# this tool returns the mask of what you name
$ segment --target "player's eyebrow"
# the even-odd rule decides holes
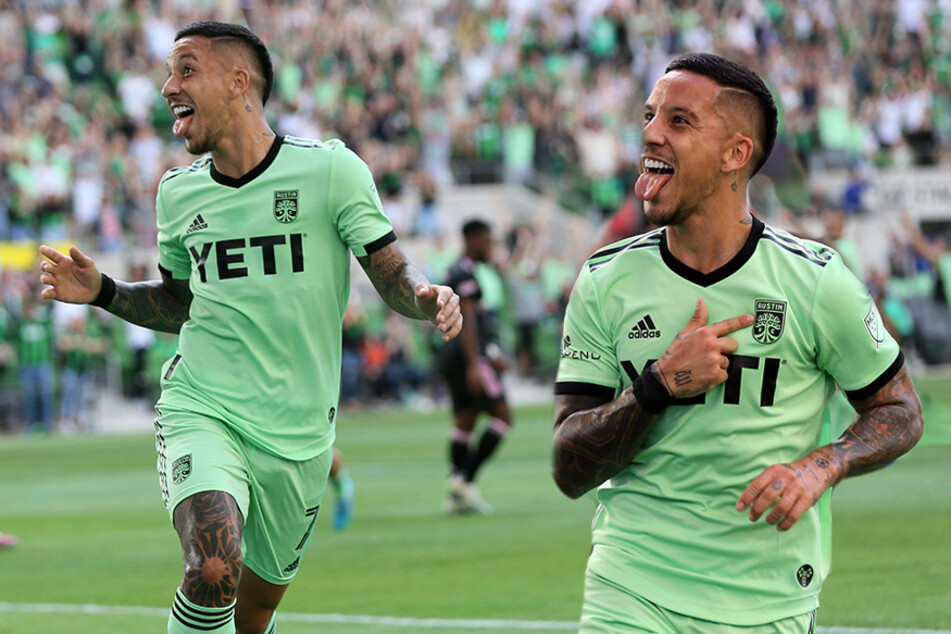
[[[688,107],[684,106],[670,106],[663,108],[664,110],[671,114],[681,114],[685,115],[689,118],[695,120],[699,119],[699,115]],[[645,103],[645,112],[653,112],[657,109],[650,103]]]
[[[177,57],[174,61],[175,64],[179,63],[184,60],[189,59],[196,61],[199,61],[197,57],[193,54],[189,52],[186,52]],[[166,70],[170,72],[170,66],[168,61],[166,61]]]

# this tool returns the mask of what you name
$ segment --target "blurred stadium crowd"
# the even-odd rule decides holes
[[[0,0],[0,243],[70,240],[95,253],[120,256],[155,243],[154,191],[164,170],[193,160],[171,134],[172,117],[160,95],[167,51],[179,26],[201,19],[244,21],[249,6],[253,28],[271,49],[277,74],[268,114],[277,133],[316,138],[341,138],[368,162],[380,187],[385,210],[402,238],[443,242],[439,190],[452,184],[518,183],[556,198],[563,207],[599,221],[624,208],[637,210],[630,193],[640,147],[641,103],[673,55],[690,50],[713,50],[748,65],[766,77],[781,109],[780,143],[764,172],[775,193],[763,195],[756,209],[778,225],[810,224],[845,251],[862,249],[833,234],[842,214],[863,213],[864,168],[938,164],[951,162],[951,0],[585,0],[280,1]],[[73,401],[89,404],[89,385],[108,376],[130,396],[154,390],[145,370],[175,344],[164,337],[136,332],[86,308],[57,315],[36,301],[36,274],[4,262],[0,311],[0,428],[82,422],[89,414],[73,414]],[[497,313],[512,357],[526,374],[545,377],[553,371],[563,297],[575,271],[531,244],[533,227],[498,227],[500,265],[481,271],[489,302]],[[372,307],[355,302],[346,322],[343,397],[350,402],[440,393],[431,386],[428,333],[393,324]],[[896,332],[911,344],[922,314],[947,309],[948,254],[942,242],[925,239],[910,222],[881,270],[856,272],[868,280]],[[850,169],[850,184],[830,201],[783,191],[786,182],[802,190],[804,172]],[[427,272],[437,279],[456,254],[435,247]],[[636,222],[609,225],[620,235],[642,228]],[[923,357],[930,363],[951,360],[950,352]]]

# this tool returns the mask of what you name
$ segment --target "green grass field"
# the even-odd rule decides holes
[[[481,478],[483,494],[497,509],[491,517],[445,517],[440,510],[443,494],[448,413],[420,414],[404,411],[341,414],[338,445],[345,451],[357,486],[356,518],[349,530],[335,534],[323,513],[310,550],[281,607],[280,633],[324,632],[369,633],[508,631],[568,631],[578,615],[593,503],[589,497],[575,502],[561,496],[549,478],[550,407],[518,408],[515,431]],[[152,436],[144,434],[76,437],[0,437],[0,530],[20,535],[20,546],[0,553],[0,633],[161,632],[180,572],[179,545],[160,501]],[[926,407],[926,440],[904,459],[882,471],[845,482],[835,493],[834,567],[823,591],[819,622],[825,632],[884,632],[901,628],[951,631],[951,380],[930,379],[918,381]]]

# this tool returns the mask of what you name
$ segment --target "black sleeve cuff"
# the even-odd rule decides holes
[[[898,372],[903,366],[905,361],[903,353],[899,351],[898,355],[894,362],[881,374],[866,387],[854,390],[844,392],[850,401],[861,400],[870,397],[888,383]]]
[[[616,391],[615,387],[608,387],[600,385],[582,382],[556,382],[554,390],[554,395],[571,395],[590,396],[610,400],[614,399]]]
[[[390,231],[390,232],[380,238],[379,238],[364,246],[367,255],[369,255],[396,241],[397,237],[394,231]]]

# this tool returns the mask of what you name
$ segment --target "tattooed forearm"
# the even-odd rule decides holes
[[[415,296],[415,288],[421,284],[428,284],[427,278],[410,264],[398,247],[393,243],[375,252],[369,256],[358,258],[359,262],[364,269],[379,294],[391,309],[404,316],[416,319],[428,319],[427,315],[423,314],[416,305]]]
[[[242,565],[241,542],[242,519],[234,499],[226,493],[218,491],[210,491],[193,495],[179,504],[174,513],[174,521],[182,543],[184,562],[182,589],[186,597],[194,603],[209,607],[225,607],[235,599]]]
[[[168,291],[163,282],[156,281],[129,283],[116,281],[116,295],[107,308],[108,312],[112,313],[129,322],[154,330],[173,333],[178,333],[183,323],[188,320],[190,303],[176,297]]]
[[[556,422],[553,476],[560,490],[571,498],[576,498],[612,477],[628,466],[647,436],[657,417],[640,408],[629,386],[614,401],[589,409],[584,409],[593,405],[583,397],[559,396],[556,405],[560,412]]]
[[[923,432],[923,422],[921,405],[906,369],[903,367],[892,380],[872,396],[852,403],[861,414],[836,442],[829,445],[830,455],[822,454],[819,459],[825,458],[842,466],[839,479],[859,475],[883,467],[911,449],[919,440]]]

